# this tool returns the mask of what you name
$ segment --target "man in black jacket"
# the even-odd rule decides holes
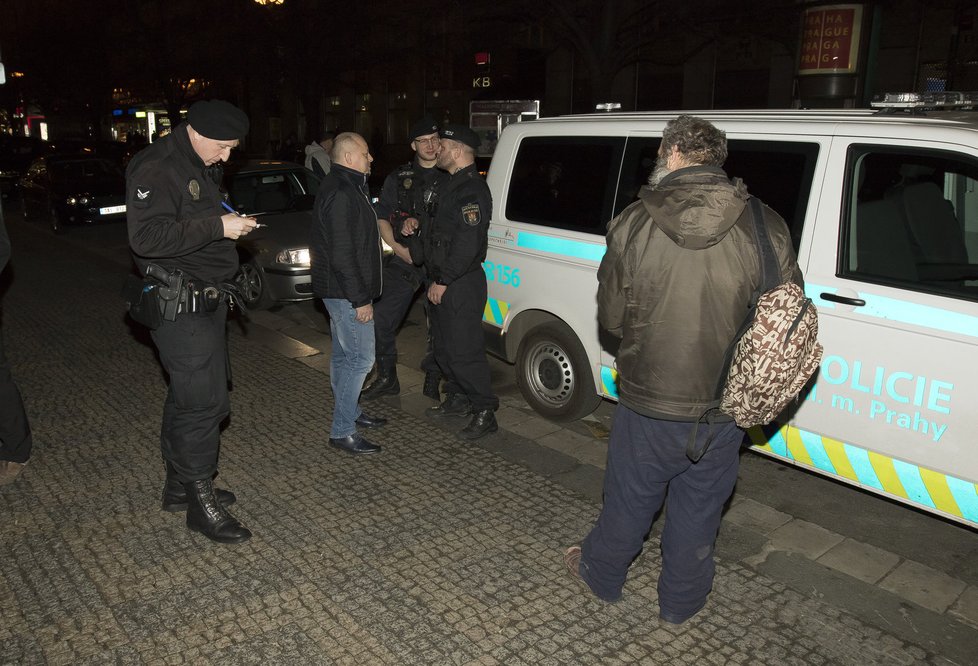
[[[220,190],[222,165],[247,132],[250,124],[244,112],[227,102],[214,100],[197,102],[189,110],[186,123],[135,155],[127,169],[127,217],[129,241],[134,261],[145,276],[151,265],[183,281],[176,315],[151,333],[170,382],[163,412],[160,446],[167,469],[162,505],[165,511],[187,511],[187,526],[221,543],[239,543],[251,538],[251,533],[224,508],[236,500],[230,491],[215,490],[211,481],[216,476],[220,438],[220,425],[230,412],[226,334],[227,301],[221,296],[239,268],[235,240],[255,228],[256,220],[223,211],[224,196]]]
[[[423,286],[425,272],[423,268],[414,264],[402,233],[404,221],[417,220],[420,229],[417,233],[422,236],[430,224],[432,194],[440,180],[448,174],[434,166],[440,147],[437,123],[428,116],[413,126],[409,135],[415,156],[412,162],[400,166],[386,177],[376,210],[381,235],[395,253],[384,267],[384,291],[375,308],[376,360],[377,367],[376,378],[363,392],[362,399],[368,401],[387,395],[396,395],[400,390],[396,369],[397,355],[396,334],[416,294]],[[422,393],[439,402],[441,373],[434,358],[429,337],[429,349],[421,364],[425,379]],[[425,312],[430,317],[428,303],[425,297]]]
[[[355,455],[375,453],[382,449],[361,436],[356,427],[371,428],[383,426],[387,420],[362,413],[358,403],[364,381],[374,362],[375,348],[373,301],[380,296],[382,287],[382,253],[376,215],[368,198],[367,179],[373,159],[365,140],[356,133],[343,133],[336,137],[331,155],[332,168],[321,183],[314,206],[316,215],[311,234],[310,253],[314,294],[322,300],[329,314],[332,345],[330,377],[334,398],[333,420],[329,441],[330,445]]]
[[[437,207],[431,227],[423,238],[423,258],[429,281],[427,296],[430,303],[435,359],[445,378],[446,399],[441,405],[427,409],[425,414],[432,418],[471,416],[469,424],[456,434],[462,440],[475,440],[499,430],[494,414],[500,402],[492,391],[481,323],[487,296],[486,276],[482,266],[488,247],[488,229],[492,213],[491,192],[475,165],[475,150],[481,144],[477,133],[465,126],[451,125],[440,130],[441,146],[436,165],[450,174],[436,187]],[[414,243],[411,255],[419,248]]]

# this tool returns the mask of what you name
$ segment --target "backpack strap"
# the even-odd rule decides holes
[[[757,197],[749,196],[748,211],[755,244],[758,249],[761,271],[761,278],[758,288],[752,293],[744,319],[726,350],[714,393],[715,398],[695,424],[687,444],[686,456],[694,462],[698,461],[708,449],[713,440],[712,431],[706,438],[702,446],[697,448],[696,437],[698,428],[701,423],[707,424],[711,430],[718,414],[723,391],[737,345],[752,323],[756,307],[761,295],[777,286],[781,283],[779,266],[770,236],[766,227],[760,201]]]

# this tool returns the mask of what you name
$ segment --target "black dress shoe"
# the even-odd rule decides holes
[[[498,430],[498,425],[494,415],[494,411],[490,409],[477,411],[467,426],[457,433],[457,438],[465,440],[475,440]]]
[[[444,402],[438,406],[429,408],[425,410],[426,415],[433,418],[438,418],[460,416],[466,416],[472,413],[472,404],[466,396],[458,394],[449,394]]]
[[[374,400],[385,395],[397,395],[400,390],[399,381],[395,370],[387,372],[378,372],[378,376],[363,391],[361,395],[362,399],[368,401]]]
[[[357,433],[341,438],[329,438],[329,444],[334,447],[340,449],[352,455],[363,455],[375,453],[381,451],[381,446],[372,443],[365,439]]]
[[[441,377],[438,372],[428,371],[430,372],[426,372],[422,392],[425,396],[438,402],[441,401],[440,387]]]
[[[355,421],[356,425],[365,428],[378,428],[385,425],[387,423],[387,419],[379,416],[371,416],[362,411],[361,414]]]

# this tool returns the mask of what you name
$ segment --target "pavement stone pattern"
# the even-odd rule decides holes
[[[622,601],[609,605],[585,594],[563,572],[562,551],[585,535],[598,511],[595,503],[488,449],[507,437],[502,432],[481,446],[465,445],[415,412],[424,403],[402,396],[410,412],[380,401],[371,410],[392,420],[370,436],[386,448],[379,456],[358,459],[326,447],[332,400],[321,356],[299,353],[292,358],[229,325],[234,385],[231,416],[223,437],[219,486],[232,488],[239,497],[232,510],[256,536],[238,547],[215,544],[185,528],[182,515],[159,510],[163,471],[157,443],[165,382],[145,331],[127,323],[117,296],[123,278],[118,267],[68,251],[37,230],[14,229],[14,278],[2,301],[7,351],[30,414],[35,437],[35,455],[17,483],[0,488],[0,664],[662,664],[962,664],[904,628],[873,625],[837,606],[787,586],[737,561],[719,559],[715,589],[705,610],[680,628],[657,621],[658,538],[654,533],[633,566]]]

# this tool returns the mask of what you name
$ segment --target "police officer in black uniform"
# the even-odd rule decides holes
[[[251,538],[251,533],[225,509],[236,497],[227,490],[215,490],[221,423],[229,414],[228,365],[225,325],[233,279],[239,267],[235,240],[255,228],[256,219],[227,212],[222,208],[222,165],[247,132],[250,124],[244,112],[226,101],[198,101],[189,110],[186,123],[135,155],[127,169],[127,219],[129,240],[135,263],[143,274],[159,277],[172,299],[161,324],[151,334],[169,378],[169,388],[163,410],[160,446],[167,471],[161,508],[173,512],[186,510],[187,527],[221,543],[239,543]]]
[[[363,399],[369,401],[384,395],[399,394],[400,387],[396,371],[396,334],[416,294],[424,283],[424,269],[414,264],[402,233],[404,220],[415,219],[423,230],[429,226],[429,202],[436,183],[448,174],[434,167],[440,144],[437,124],[431,117],[425,117],[413,126],[409,135],[415,156],[412,162],[400,166],[387,176],[376,209],[381,236],[394,251],[394,255],[385,266],[383,277],[383,291],[379,300],[374,303],[374,312],[376,355],[376,377],[361,395]],[[429,349],[420,366],[425,373],[423,394],[439,401],[441,373],[434,359],[429,335]],[[430,314],[427,299],[425,301],[426,314]]]
[[[499,401],[492,391],[482,329],[482,318],[487,297],[487,283],[482,264],[486,256],[492,202],[488,185],[476,169],[475,150],[480,144],[480,137],[467,126],[449,125],[441,130],[441,147],[436,164],[450,175],[436,187],[433,220],[430,230],[422,230],[420,239],[423,255],[414,259],[425,262],[429,282],[427,295],[430,302],[435,358],[445,378],[446,401],[425,411],[428,416],[435,418],[472,415],[469,424],[458,433],[459,439],[476,440],[499,429],[494,414]],[[414,256],[418,242],[410,243]]]

